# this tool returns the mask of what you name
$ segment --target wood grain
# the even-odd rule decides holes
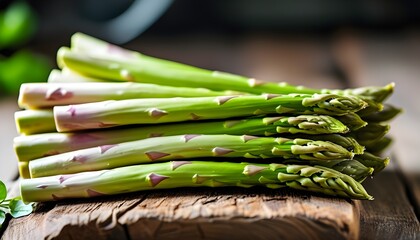
[[[56,204],[52,203],[41,204],[35,213],[26,218],[12,220],[4,234],[4,239],[161,239],[241,239],[325,239],[330,236],[336,239],[357,239],[359,231],[359,212],[353,202],[342,199],[320,197],[288,190],[246,189],[224,188],[222,189],[190,189],[168,190],[131,194],[102,199],[65,201]]]
[[[361,223],[360,221],[361,231],[360,235],[361,239],[418,239],[420,232],[420,225],[413,208],[408,198],[403,184],[398,174],[394,171],[383,171],[372,179],[367,180],[364,184],[368,191],[375,196],[375,201],[356,201],[360,209]]]

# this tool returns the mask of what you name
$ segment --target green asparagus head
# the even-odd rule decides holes
[[[299,158],[306,160],[320,160],[341,159],[353,159],[354,153],[348,150],[341,146],[330,142],[324,141],[316,141],[304,139],[294,139],[293,141],[294,145],[291,146],[291,152],[295,155],[299,156]],[[275,152],[278,150],[274,147],[273,152]]]
[[[333,143],[341,146],[346,149],[346,150],[354,153],[355,154],[362,154],[365,150],[364,146],[360,145],[354,138],[348,136],[344,136],[339,134],[334,134],[314,135],[299,134],[297,135],[292,135],[296,138],[311,139],[311,140],[320,141],[325,141]]]
[[[356,131],[349,133],[349,135],[355,138],[360,144],[365,145],[373,143],[379,140],[385,136],[389,131],[390,127],[391,126],[387,124],[369,123],[367,126]]]
[[[348,114],[335,117],[352,131],[354,131],[366,126],[368,123],[363,120],[358,114],[354,113],[350,113]]]
[[[313,134],[342,133],[346,133],[350,130],[342,123],[336,119],[332,117],[325,115],[300,115],[293,117],[268,117],[263,119],[265,124],[269,124],[275,121],[273,124],[277,126],[276,129],[277,133],[289,133],[294,134],[298,133]]]
[[[374,168],[370,167],[368,167],[364,165],[358,161],[353,159],[354,160],[345,160],[331,166],[330,168],[348,175],[353,178],[357,181],[359,182],[363,182],[366,178],[372,175],[374,171]]]
[[[381,103],[379,103],[370,99],[363,99],[363,96],[362,98],[368,105],[367,107],[357,112],[358,115],[362,117],[365,116],[370,115],[375,113],[380,112],[383,110],[383,104]]]
[[[401,108],[398,108],[390,104],[384,104],[384,106],[383,110],[379,112],[375,112],[371,114],[363,116],[363,119],[370,122],[385,122],[391,120],[403,111]]]
[[[373,173],[376,174],[381,171],[389,164],[390,158],[388,157],[383,157],[377,156],[368,152],[365,152],[364,154],[356,156],[355,159],[367,167],[375,168]]]
[[[314,166],[320,165],[337,171],[347,175],[355,179],[356,181],[361,182],[368,177],[372,175],[374,168],[366,166],[356,160],[344,159],[342,160],[335,160],[313,161],[308,161],[307,165]],[[280,162],[286,164],[302,164],[302,161],[298,159],[287,159]]]
[[[352,94],[362,96],[365,98],[369,98],[377,102],[382,102],[384,101],[393,93],[394,89],[395,83],[391,83],[383,87],[373,87],[375,86],[356,88],[351,90]]]
[[[368,105],[367,103],[358,97],[354,96],[348,96],[332,94],[315,94],[310,97],[305,98],[302,102],[302,105],[306,107],[312,107],[316,110],[314,112],[322,114],[331,115],[342,115],[347,114],[350,112],[358,111],[367,107]]]
[[[319,192],[324,194],[362,199],[373,200],[373,197],[369,195],[360,183],[359,183],[351,177],[329,168],[321,166],[290,165],[289,165],[286,168],[286,173],[279,172],[278,177],[279,181],[286,183],[286,185],[292,188],[308,191]]]
[[[354,95],[359,96],[364,99],[369,99],[378,103],[380,103],[387,99],[393,92],[395,84],[391,83],[387,85],[382,87],[372,86],[356,88],[343,90],[337,90],[323,89],[322,92],[327,93],[332,93],[350,95]]]
[[[388,136],[384,136],[384,137],[378,140],[364,143],[367,151],[368,151],[377,155],[381,155],[381,153],[385,151],[392,143],[392,138]]]

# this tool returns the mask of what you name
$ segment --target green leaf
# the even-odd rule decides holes
[[[7,189],[5,185],[1,180],[0,183],[0,203],[4,201],[7,196]]]
[[[0,230],[2,226],[2,225],[4,222],[6,218],[6,216],[5,212],[4,212],[0,210]]]
[[[28,215],[31,213],[32,213],[33,209],[32,204],[26,204],[19,198],[21,197],[19,197],[12,199],[9,204],[10,212],[10,214],[15,218],[16,218]]]

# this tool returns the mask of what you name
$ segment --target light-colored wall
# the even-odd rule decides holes
[[[16,176],[17,172],[17,161],[14,153],[13,146],[13,139],[17,134],[14,122],[14,113],[17,109],[16,98],[1,98],[0,101],[0,179],[4,181],[9,181]]]

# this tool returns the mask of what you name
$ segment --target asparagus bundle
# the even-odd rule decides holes
[[[245,187],[262,186],[273,188],[287,187],[330,195],[360,199],[372,199],[360,183],[366,178],[383,170],[389,162],[389,158],[377,155],[391,142],[386,135],[389,128],[388,122],[401,111],[383,101],[392,93],[394,85],[339,90],[329,89],[313,89],[281,83],[271,83],[231,74],[211,71],[147,56],[109,44],[82,34],[74,34],[71,49],[63,48],[57,52],[58,65],[63,69],[52,71],[47,83],[22,85],[18,103],[25,110],[15,113],[17,128],[22,135],[14,139],[21,177],[28,178],[21,181],[22,198],[26,201],[47,201],[79,197],[90,197],[161,188],[208,186],[212,187],[233,186]]]

